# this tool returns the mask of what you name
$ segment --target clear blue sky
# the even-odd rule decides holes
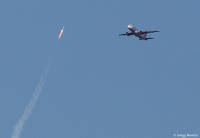
[[[0,138],[10,138],[14,127],[27,105],[45,67],[50,56],[52,63],[45,86],[37,104],[31,116],[24,126],[21,138],[173,138],[172,133],[200,133],[200,112],[199,108],[200,102],[200,44],[199,31],[200,18],[199,0],[109,0],[1,0],[0,5],[0,75]],[[134,24],[137,28],[147,30],[159,30],[162,32],[151,35],[156,38],[148,41],[140,41],[134,37],[118,37],[119,33],[127,32],[127,24]],[[58,24],[65,24],[65,30],[62,39],[58,41]]]

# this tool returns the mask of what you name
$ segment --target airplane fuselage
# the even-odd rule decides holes
[[[141,40],[146,40],[146,38],[147,34],[141,34],[142,31],[138,30],[135,29],[133,25],[128,25],[128,29],[130,30],[132,35],[134,35],[140,39]]]
[[[141,31],[136,30],[132,33],[141,40],[146,40],[146,36],[148,36],[146,34],[142,34],[140,33]]]
[[[141,40],[146,40],[146,36],[148,35],[144,34],[141,34],[140,31],[134,31],[130,32],[126,32],[125,36],[126,35],[129,36],[133,35],[137,37]]]

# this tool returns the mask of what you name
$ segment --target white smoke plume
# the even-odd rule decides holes
[[[49,68],[49,64],[48,63],[47,67],[42,74],[39,82],[36,88],[35,89],[35,90],[28,105],[26,107],[24,112],[14,128],[14,130],[12,134],[11,138],[20,138],[20,135],[23,129],[24,125],[26,121],[30,116],[32,112],[32,111],[35,106],[37,102],[43,87],[45,84]]]

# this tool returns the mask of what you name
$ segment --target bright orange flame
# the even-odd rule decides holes
[[[62,28],[59,35],[58,40],[60,39],[64,31],[64,29]]]

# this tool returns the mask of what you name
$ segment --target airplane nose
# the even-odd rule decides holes
[[[129,29],[133,29],[134,28],[133,25],[129,24],[128,27]]]

